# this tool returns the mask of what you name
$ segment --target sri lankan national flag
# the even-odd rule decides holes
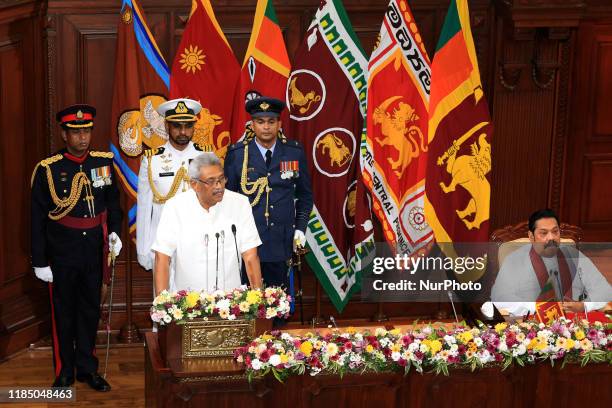
[[[111,116],[115,128],[111,136],[110,150],[114,153],[114,166],[123,188],[127,194],[128,216],[130,232],[133,238],[136,228],[136,204],[140,155],[144,146],[156,147],[164,143],[167,137],[162,118],[156,112],[157,106],[166,100],[169,84],[169,69],[156,43],[147,26],[144,14],[136,0],[123,0],[117,32],[115,68]]]
[[[487,103],[483,93],[475,50],[470,26],[467,0],[451,0],[438,43],[432,66],[429,130],[429,144],[426,191],[426,217],[434,232],[436,240],[445,254],[451,257],[461,255],[453,243],[463,243],[487,241],[489,226],[491,155],[491,141],[492,127]],[[481,269],[457,277],[462,281],[478,279],[485,270]]]
[[[256,91],[265,96],[285,100],[285,95],[287,80],[291,67],[284,40],[273,5],[272,0],[258,0],[249,44],[245,56],[240,75],[240,83],[235,96],[235,101],[231,136],[233,141],[239,140],[245,131],[245,125],[249,119],[244,107],[248,91]],[[285,109],[281,117],[285,126],[288,122],[288,114]]]
[[[428,120],[428,107],[430,91],[430,62],[413,16],[405,1],[390,0],[380,31],[379,41],[369,60],[367,132],[366,157],[363,173],[364,180],[373,197],[373,211],[381,221],[384,236],[394,252],[409,254],[426,251],[434,238],[424,213],[425,180],[428,149],[427,142]]]
[[[287,89],[287,97],[291,118],[288,125],[288,135],[300,141],[307,155],[312,182],[314,204],[306,233],[307,243],[311,251],[306,255],[306,260],[337,310],[341,312],[354,292],[360,289],[361,273],[368,265],[370,256],[374,253],[373,228],[365,190],[360,175],[361,150],[360,143],[364,129],[364,118],[366,113],[367,59],[340,0],[327,0],[321,4],[295,56],[294,65]]]
[[[217,155],[224,158],[230,139],[230,132],[233,108],[233,99],[240,75],[240,68],[231,48],[215,17],[210,0],[193,0],[190,17],[186,26],[173,63],[170,85],[170,98],[189,98],[199,101],[203,108],[196,123],[193,141],[201,145],[212,145]]]

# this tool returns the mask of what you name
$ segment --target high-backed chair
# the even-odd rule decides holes
[[[520,243],[529,243],[528,232],[528,222],[524,221],[514,225],[508,226],[495,230],[490,236],[490,242],[498,244],[497,256],[490,260],[493,264],[492,271],[497,271],[505,258],[508,255],[518,248]],[[580,227],[565,223],[561,223],[560,226],[561,243],[578,245],[582,240],[583,231]]]

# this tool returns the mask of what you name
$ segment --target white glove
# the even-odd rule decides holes
[[[46,267],[34,267],[34,271],[37,278],[43,281],[48,282],[53,282],[53,276],[51,268],[48,266]]]
[[[122,248],[122,243],[120,239],[116,233],[112,232],[109,236],[108,238],[109,244],[109,252],[113,254],[115,258],[118,257],[120,252]]]
[[[486,317],[490,319],[491,318],[494,316],[494,307],[492,302],[488,301],[488,302],[483,303],[481,307],[481,311]]]
[[[293,245],[293,251],[296,252],[297,247],[299,247],[304,248],[306,244],[306,238],[304,233],[300,230],[295,230],[294,234]]]

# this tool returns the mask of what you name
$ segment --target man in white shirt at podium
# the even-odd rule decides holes
[[[262,288],[260,264],[257,248],[261,243],[247,197],[225,189],[226,178],[220,161],[214,153],[203,153],[193,159],[189,165],[190,190],[169,200],[163,210],[152,249],[155,253],[154,273],[155,287],[158,295],[164,288],[171,291],[184,289],[213,291],[218,290],[231,290],[240,286],[240,261],[244,262],[250,286],[254,288]],[[176,269],[174,279],[169,280],[169,264],[175,254]]]

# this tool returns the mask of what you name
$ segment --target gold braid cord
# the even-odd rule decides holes
[[[154,202],[161,204],[163,204],[174,196],[178,190],[182,182],[189,182],[190,178],[189,177],[186,169],[182,167],[178,170],[176,174],[168,194],[163,195],[157,190],[153,181],[152,166],[152,157],[147,155],[148,167],[148,179],[150,186],[152,192],[154,197]]]
[[[52,220],[56,221],[62,218],[70,212],[75,207],[79,200],[84,188],[86,192],[86,199],[91,201],[93,198],[91,187],[91,183],[87,176],[84,172],[80,171],[73,178],[69,197],[65,199],[60,199],[56,193],[51,170],[48,164],[44,163],[40,163],[46,170],[46,174],[50,192],[53,202],[56,206],[56,208],[48,213],[48,217]]]
[[[251,205],[253,207],[258,204],[262,195],[264,191],[269,192],[268,185],[268,179],[265,177],[261,177],[256,180],[252,182],[249,182],[247,177],[248,155],[248,145],[245,145],[244,150],[244,156],[242,168],[241,175],[240,185],[242,190],[245,194],[249,196],[256,193],[256,195]]]

